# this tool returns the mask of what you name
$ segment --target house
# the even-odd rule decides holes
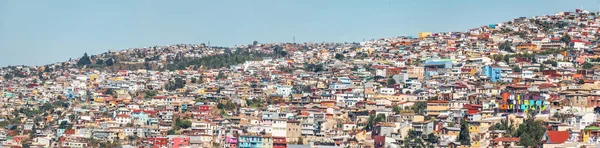
[[[175,136],[169,135],[169,142],[171,147],[172,145],[172,148],[189,147],[190,145],[190,137],[185,136],[173,135]]]
[[[502,79],[502,69],[499,67],[494,67],[487,65],[482,68],[482,74],[486,75],[492,82],[497,82]]]
[[[497,147],[513,147],[517,146],[516,144],[520,139],[521,138],[511,137],[499,137],[501,138],[496,138],[490,141],[490,146]]]
[[[373,128],[371,136],[378,136],[391,137],[392,134],[390,133],[394,132],[393,127],[394,129],[394,125],[389,123],[379,123]]]
[[[124,125],[130,123],[131,123],[131,117],[129,115],[121,114],[119,116],[118,114],[115,118],[116,122],[119,124]]]
[[[543,139],[545,140],[544,147],[548,147],[551,145],[561,144],[565,142],[570,139],[570,135],[569,131],[552,131],[548,130],[545,134]]]
[[[443,112],[449,111],[449,101],[443,100],[429,100],[431,101],[427,101],[426,114],[428,116],[437,116],[441,114]]]

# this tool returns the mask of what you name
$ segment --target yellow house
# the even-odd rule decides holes
[[[202,95],[206,94],[205,90],[207,90],[205,88],[201,88],[197,90],[198,95],[199,94],[203,94]]]
[[[104,103],[105,102],[105,98],[101,97],[97,98],[96,99],[95,97],[94,102],[99,103]]]
[[[481,113],[482,119],[486,119],[489,118],[494,117],[493,112],[494,111],[482,111]]]
[[[86,122],[85,121],[84,126],[89,127],[97,127],[97,126],[96,122]]]
[[[89,79],[91,80],[89,81],[95,81],[99,76],[95,74],[91,74],[93,75],[90,75]]]
[[[449,102],[444,100],[432,100],[427,102],[426,113],[427,111],[427,116],[438,116],[441,112],[448,111],[449,109]]]
[[[433,32],[419,32],[418,34],[418,38],[421,39],[423,39],[433,34],[431,33]]]
[[[479,133],[480,131],[480,122],[474,121],[469,121],[468,124],[469,132],[472,133]]]
[[[118,94],[126,94],[125,90],[123,89],[118,89],[113,92],[116,92]]]
[[[600,134],[600,127],[594,126],[588,126],[583,129],[582,138],[583,141],[589,141],[593,134],[594,135],[598,135],[599,132]]]

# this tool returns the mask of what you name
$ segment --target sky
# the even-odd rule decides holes
[[[17,65],[43,65],[80,57],[85,53],[92,54],[99,54],[107,51],[159,45],[210,43],[214,46],[229,46],[249,44],[256,40],[261,43],[292,42],[294,37],[296,42],[357,42],[367,39],[401,36],[416,36],[418,32],[462,31],[480,26],[508,21],[515,17],[544,15],[564,11],[574,11],[577,7],[596,12],[600,7],[600,0],[481,0],[322,0],[141,0],[0,0],[0,66]]]

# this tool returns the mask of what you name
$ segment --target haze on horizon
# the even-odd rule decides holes
[[[264,0],[242,1],[200,1],[196,0],[166,1],[119,1],[115,0],[95,1],[62,0],[54,1],[44,1],[6,0],[0,2],[0,56],[0,66],[17,65],[41,65],[64,61],[79,57],[84,53],[97,54],[113,49],[117,50],[129,48],[144,47],[159,45],[211,43],[216,46],[228,46],[248,44],[255,40],[262,43],[291,42],[293,37],[299,42],[356,42],[365,39],[400,36],[416,36],[417,32],[461,31],[493,23],[508,21],[516,17],[527,17],[550,14],[562,11],[572,11],[578,7],[591,11],[598,11],[600,2],[596,0],[576,0],[572,1],[546,0],[466,1],[425,0],[415,1],[392,1],[333,0],[327,1],[316,0],[298,1]]]

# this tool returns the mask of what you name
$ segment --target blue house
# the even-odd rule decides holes
[[[131,118],[132,118],[134,123],[141,125],[148,125],[149,115],[141,111],[137,111],[139,112],[135,112],[131,113]]]
[[[247,135],[243,136],[239,136],[238,141],[238,148],[262,148],[262,137],[260,136],[252,136]]]
[[[501,80],[501,68],[497,67],[492,67],[488,65],[487,65],[482,68],[482,73],[488,77],[492,82],[496,82],[500,80]]]

